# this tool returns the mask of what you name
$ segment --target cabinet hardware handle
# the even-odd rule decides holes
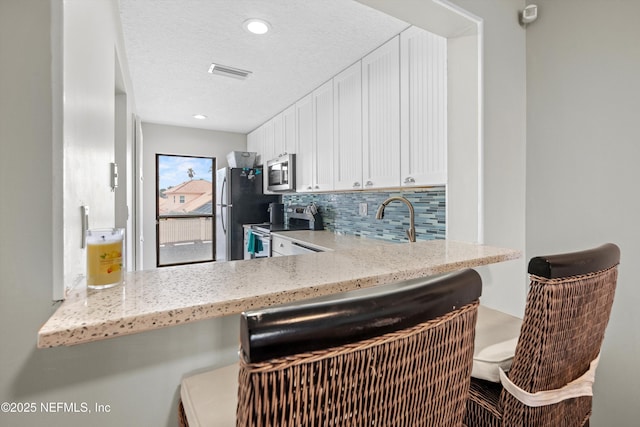
[[[312,190],[312,186],[308,186],[307,188],[308,190]]]
[[[416,182],[414,178],[412,177],[407,177],[406,179],[405,177],[404,183],[407,184],[414,184]]]
[[[81,207],[81,219],[82,235],[81,248],[85,249],[86,245],[86,237],[87,231],[89,228],[89,206],[84,205],[82,206]]]
[[[371,181],[367,181],[365,185],[365,186],[370,187],[368,186],[373,186],[373,182]]]
[[[354,182],[353,187],[356,188],[361,186],[362,185],[358,182]]]
[[[316,184],[315,189],[319,189],[319,186],[317,185]]]

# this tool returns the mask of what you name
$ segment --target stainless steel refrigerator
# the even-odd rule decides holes
[[[217,170],[216,183],[216,261],[240,260],[244,258],[244,250],[243,245],[244,237],[243,224],[255,224],[269,222],[268,208],[270,203],[281,203],[281,195],[263,195],[263,176],[261,167],[250,169],[229,167]]]

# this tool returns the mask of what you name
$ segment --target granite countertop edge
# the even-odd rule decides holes
[[[520,258],[522,254],[516,250],[469,243],[440,240],[398,244],[340,235],[331,236],[329,230],[306,233],[318,237],[301,240],[318,246],[320,241],[325,245],[335,238],[343,243],[337,247],[322,246],[333,251],[314,254],[252,260],[202,264],[133,272],[125,274],[125,283],[109,289],[94,291],[80,289],[71,293],[38,332],[37,348],[76,345],[229,315],[238,314],[244,311],[374,286]],[[256,283],[265,277],[271,281],[255,290],[247,288],[246,283]]]

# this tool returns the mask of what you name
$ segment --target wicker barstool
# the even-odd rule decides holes
[[[336,298],[244,313],[241,318],[241,346],[238,381],[234,384],[221,383],[214,370],[204,374],[197,388],[188,376],[183,382],[181,393],[183,401],[197,389],[199,394],[187,404],[180,403],[181,425],[203,425],[205,418],[208,427],[225,418],[223,412],[233,410],[236,426],[294,427],[315,426],[462,426],[471,373],[474,332],[481,282],[480,276],[472,269],[435,278],[414,280],[346,294]],[[216,406],[220,399],[204,395],[208,386],[210,393],[237,392],[237,406],[232,409],[226,404]],[[199,407],[192,400],[203,402]]]
[[[555,427],[588,425],[592,406],[591,387],[612,305],[616,286],[620,251],[616,245],[606,244],[591,250],[550,256],[533,258],[529,264],[531,283],[521,328],[510,371],[498,383],[472,378],[465,422],[469,426],[551,426]],[[537,393],[532,397],[526,393]]]

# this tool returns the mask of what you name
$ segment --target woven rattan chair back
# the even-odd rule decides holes
[[[243,316],[241,332],[242,349],[240,367],[237,418],[237,426],[271,426],[284,427],[329,426],[341,427],[356,426],[461,426],[463,420],[472,364],[474,330],[482,280],[474,270],[466,271],[427,281],[403,284],[375,294],[294,308],[263,310]]]
[[[618,246],[607,244],[591,250],[559,255],[533,258],[528,266],[531,280],[522,326],[512,366],[507,376],[515,385],[530,393],[557,389],[578,378],[588,370],[590,364],[599,354],[612,307],[616,285],[620,254]],[[466,421],[470,425],[535,426],[582,426],[588,423],[591,412],[592,397],[588,396],[569,399],[552,405],[536,407],[529,407],[520,402],[505,390],[492,396],[490,384],[483,383],[479,388],[475,380],[472,389],[472,400],[477,401],[467,408],[471,411],[482,411],[479,406],[492,407],[494,417],[487,416],[491,411],[470,421],[476,414],[469,414]]]

